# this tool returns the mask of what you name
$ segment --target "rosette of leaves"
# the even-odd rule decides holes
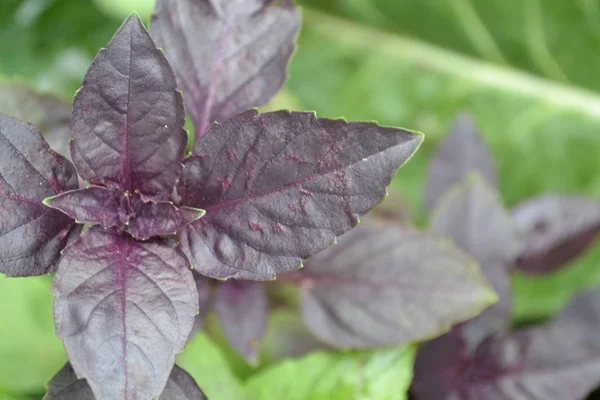
[[[416,359],[412,395],[416,400],[495,400],[512,399],[535,400],[582,400],[600,384],[600,344],[595,334],[600,328],[600,292],[596,290],[578,297],[550,322],[521,329],[512,329],[512,306],[511,273],[514,269],[527,274],[546,274],[565,267],[588,248],[598,233],[600,206],[593,200],[579,197],[548,194],[527,200],[509,212],[505,210],[493,185],[497,182],[494,162],[473,121],[468,116],[461,116],[446,139],[441,143],[430,166],[427,197],[430,205],[435,205],[430,223],[431,228],[452,238],[457,245],[475,257],[499,296],[499,302],[475,318],[454,326],[449,333],[422,345]]]
[[[81,398],[91,393],[98,399],[155,399],[183,374],[174,365],[176,355],[182,351],[199,311],[198,280],[194,279],[191,269],[213,278],[275,279],[276,274],[297,269],[305,258],[332,245],[336,237],[352,228],[361,216],[381,201],[396,170],[409,159],[422,140],[422,134],[378,125],[317,118],[314,113],[281,111],[259,114],[256,110],[242,111],[266,101],[281,85],[296,31],[257,47],[247,46],[273,34],[269,31],[255,34],[269,20],[274,30],[278,23],[298,23],[298,10],[289,2],[271,6],[268,2],[247,1],[247,8],[234,8],[226,1],[183,2],[211,20],[219,37],[212,48],[214,35],[205,38],[217,59],[203,76],[193,75],[190,82],[202,83],[207,76],[218,81],[199,85],[185,98],[189,106],[203,110],[193,119],[199,128],[193,154],[186,157],[187,135],[184,129],[184,101],[178,87],[189,88],[180,73],[176,74],[137,16],[132,15],[97,56],[74,100],[71,120],[70,161],[51,150],[36,128],[12,117],[0,116],[0,272],[10,276],[30,276],[56,272],[52,292],[55,297],[54,314],[57,334],[63,341],[71,363],[50,384],[50,393],[58,386],[61,398]],[[80,384],[60,383],[83,377],[92,392],[78,392]],[[200,391],[192,389],[188,398],[200,398]],[[255,65],[269,48],[273,54]],[[87,184],[78,188],[78,174]]]

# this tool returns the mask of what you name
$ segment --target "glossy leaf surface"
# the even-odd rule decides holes
[[[600,384],[600,342],[596,334],[600,326],[600,292],[596,291],[579,297],[554,320],[546,326],[536,327],[510,334],[490,337],[482,343],[472,355],[466,353],[464,344],[458,336],[447,335],[426,344],[417,357],[413,390],[416,400],[493,400],[516,399],[539,400],[582,400]]]
[[[97,397],[115,399],[146,399],[158,396],[166,383],[177,353],[181,351],[192,328],[194,317],[198,310],[198,299],[195,285],[187,260],[176,250],[160,242],[141,242],[97,228],[90,228],[74,243],[67,248],[61,260],[55,279],[53,293],[56,299],[54,310],[57,334],[63,339],[70,361],[78,375],[87,379]]]
[[[249,379],[246,386],[249,399],[274,400],[285,398],[291,400],[334,400],[357,399],[382,400],[407,400],[406,393],[412,377],[412,365],[414,357],[414,351],[412,347],[343,353],[316,352],[297,359],[288,360],[262,371]]]
[[[282,111],[260,114],[253,110],[237,115],[221,124],[216,124],[198,141],[200,152],[187,160],[177,189],[184,205],[206,209],[207,216],[189,225],[180,232],[182,248],[198,272],[211,277],[261,280],[272,279],[276,273],[296,269],[303,259],[331,245],[336,237],[356,225],[358,218],[379,203],[386,193],[386,188],[397,169],[410,158],[421,142],[422,135],[395,128],[381,127],[373,123],[349,123],[342,120],[319,119],[312,113]]]
[[[119,227],[139,240],[146,240],[153,236],[172,235],[189,223],[204,216],[204,211],[187,207],[178,208],[170,202],[147,202],[142,200],[138,194],[122,194],[118,191],[98,186],[93,186],[88,188],[70,191],[45,199],[44,204],[59,210],[73,218],[80,223],[97,224],[103,227]]]
[[[255,365],[258,361],[258,348],[266,331],[268,319],[268,302],[264,285],[260,283],[229,280],[217,286],[215,292],[215,309],[223,330],[233,348],[243,356],[250,363]]]
[[[341,237],[338,244],[310,259],[304,269],[296,273],[304,289],[302,305],[305,322],[315,335],[333,346],[344,348],[362,348],[399,345],[437,335],[449,329],[451,325],[473,317],[497,300],[495,295],[472,260],[439,237],[394,225],[371,225],[363,222],[359,227]]]
[[[86,75],[82,87],[78,92],[73,105],[71,153],[78,172],[85,180],[95,185],[114,187],[131,193],[138,191],[149,197],[160,200],[167,200],[178,177],[188,137],[184,129],[184,113],[181,95],[176,89],[175,77],[162,52],[158,50],[138,17],[133,14],[117,32],[106,48],[101,50]]]
[[[457,119],[451,129],[449,134],[439,145],[430,163],[426,184],[426,201],[428,209],[432,209],[445,192],[454,185],[460,183],[471,171],[477,171],[485,178],[488,183],[495,187],[497,179],[493,157],[489,149],[478,132],[478,128],[470,115],[462,114]]]
[[[32,126],[14,118],[0,115],[0,271],[10,276],[25,276],[40,275],[54,271],[61,250],[66,245],[69,234],[74,227],[74,222],[64,214],[46,207],[42,202],[47,197],[77,187],[77,179],[74,168],[70,162],[51,150],[37,129]]]
[[[516,226],[495,192],[478,173],[471,175],[442,199],[432,214],[430,229],[452,238],[456,245],[474,257],[480,265],[483,273],[499,295],[499,301],[475,319],[468,322],[464,328],[469,338],[470,345],[475,345],[492,332],[507,329],[511,325],[512,294],[510,280],[509,267],[516,258],[520,247]]]
[[[198,137],[204,134],[213,121],[223,121],[235,114],[267,103],[284,84],[287,73],[287,64],[293,52],[300,24],[300,11],[288,0],[283,1],[276,5],[270,5],[271,1],[247,0],[238,1],[206,0],[189,1],[159,0],[152,24],[152,36],[164,50],[177,76],[179,87],[183,90],[187,111],[191,113]],[[197,145],[196,150],[203,151]]]
[[[48,383],[48,392],[43,400],[95,400],[92,390],[85,379],[78,379],[71,365],[68,362]],[[175,365],[170,375],[166,385],[160,397],[160,400],[206,400],[206,398],[191,376],[181,368]]]
[[[68,141],[70,136],[71,104],[54,95],[39,93],[24,83],[16,81],[0,81],[0,113],[15,117],[23,121],[28,121],[39,129],[51,148],[69,160],[70,156]]]
[[[558,196],[547,195],[530,199],[518,205],[513,209],[512,213],[523,239],[524,245],[516,264],[519,270],[530,274],[549,273],[572,261],[592,245],[600,229],[600,205],[593,200],[580,197]]]

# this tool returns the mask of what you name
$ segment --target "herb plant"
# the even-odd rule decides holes
[[[430,228],[452,237],[457,245],[475,257],[500,297],[499,301],[476,318],[457,325],[447,334],[426,343],[421,347],[416,360],[412,394],[416,400],[457,399],[473,400],[518,399],[538,400],[545,399],[583,399],[600,384],[600,343],[596,336],[599,329],[600,302],[598,290],[582,294],[549,323],[517,329],[512,328],[512,296],[510,275],[513,268],[529,273],[542,274],[563,268],[589,246],[598,232],[600,205],[589,199],[579,197],[546,195],[528,200],[514,208],[511,215],[505,210],[491,184],[496,182],[494,161],[472,120],[463,115],[457,122],[448,138],[441,144],[430,166],[428,196],[432,203],[437,203],[431,217]],[[453,177],[450,182],[440,177]],[[444,189],[457,183],[450,191]]]
[[[207,73],[185,68],[189,55],[171,57],[176,75],[136,15],[129,17],[105,49],[99,52],[72,104],[70,153],[74,164],[53,151],[34,127],[7,115],[0,118],[0,157],[2,230],[0,234],[0,271],[9,276],[34,276],[56,271],[53,287],[56,330],[64,343],[71,362],[51,381],[48,399],[56,392],[71,399],[94,395],[100,399],[138,399],[171,398],[174,385],[186,393],[194,393],[181,370],[173,367],[176,356],[184,347],[199,310],[198,288],[191,269],[209,277],[266,280],[298,268],[302,260],[329,246],[385,196],[385,188],[396,171],[418,147],[422,135],[396,128],[318,118],[313,113],[281,111],[260,114],[254,110],[235,113],[267,101],[281,85],[295,36],[295,30],[275,41],[272,35],[256,35],[256,29],[272,19],[274,24],[286,15],[297,21],[297,9],[289,2],[274,6],[248,0],[248,8],[232,8],[229,2],[200,1],[187,3],[206,19],[213,21],[218,40],[206,42]],[[197,128],[193,154],[185,158],[188,137],[184,129],[184,102],[177,85],[190,92],[185,99]],[[161,27],[160,18],[172,18],[178,6],[161,1],[155,23],[161,38],[183,26]],[[252,284],[227,285],[220,289],[224,298],[235,297],[240,290],[252,298]],[[72,379],[85,378],[92,392],[76,383]],[[226,319],[229,311],[223,307],[219,313]],[[261,305],[260,295],[249,303]],[[78,187],[78,174],[87,186]],[[187,82],[201,83],[191,90]]]

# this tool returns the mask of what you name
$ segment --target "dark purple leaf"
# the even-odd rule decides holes
[[[172,371],[166,386],[159,400],[207,400],[206,396],[204,395],[191,375],[181,368],[175,365]]]
[[[43,400],[95,400],[93,392],[85,379],[78,379],[71,365],[68,362],[48,383],[48,391]],[[183,369],[175,365],[172,370],[163,392],[160,396],[160,400],[206,400],[205,396],[192,377]]]
[[[47,393],[42,400],[95,400],[93,392],[85,379],[78,378],[70,363],[67,363],[47,384]]]
[[[50,149],[37,129],[15,118],[0,115],[0,272],[10,276],[24,276],[41,275],[54,271],[60,252],[66,244],[69,236],[75,225],[73,220],[61,213],[45,206],[42,202],[46,197],[55,195],[63,191],[77,187],[77,179],[74,168],[70,162]]]
[[[117,32],[105,50],[100,51],[85,77],[84,84],[75,97],[73,107],[71,153],[78,172],[85,180],[97,185],[118,188],[122,192],[138,192],[155,200],[168,200],[179,174],[188,136],[184,129],[184,110],[181,95],[176,89],[175,77],[162,52],[156,48],[148,33],[137,16],[133,14]]]
[[[197,137],[203,135],[213,121],[223,121],[237,113],[266,104],[279,90],[285,82],[288,62],[292,54],[300,25],[300,11],[289,1],[283,1],[278,5],[268,5],[273,1],[257,0],[242,0],[234,2],[227,0],[197,0],[193,1],[159,0],[152,23],[152,36],[164,50],[176,73],[179,86],[184,91],[186,108],[193,118]],[[204,150],[196,146],[196,151]]]
[[[416,400],[498,400],[515,399],[538,400],[581,400],[600,384],[600,342],[598,334],[600,327],[600,291],[595,291],[578,298],[548,325],[529,329],[502,336],[490,337],[482,343],[471,356],[467,351],[459,336],[447,335],[428,343],[420,350],[415,366],[415,377],[413,383],[413,393]]]
[[[479,263],[484,274],[499,295],[499,302],[483,312],[480,316],[465,325],[463,335],[468,336],[469,346],[475,346],[484,338],[493,332],[508,328],[511,323],[512,295],[508,266],[516,259],[520,247],[518,234],[514,223],[495,192],[478,174],[474,173],[454,189],[448,192],[438,204],[431,217],[430,226],[432,230],[446,235],[452,238],[457,246],[473,256]]]
[[[234,349],[239,353],[251,364],[258,364],[258,348],[265,334],[268,321],[268,302],[264,285],[260,283],[231,280],[217,285],[215,293],[215,310],[225,334]]]
[[[187,260],[180,252],[158,241],[141,242],[94,227],[83,233],[78,240],[67,248],[60,262],[52,291],[55,297],[54,311],[57,335],[62,338],[70,360],[77,374],[87,379],[97,397],[109,399],[151,399],[161,393],[175,360],[175,355],[181,351],[192,328],[194,317],[198,311],[198,298],[195,284]]]
[[[485,142],[481,138],[475,123],[469,115],[463,114],[458,117],[446,139],[440,143],[436,152],[433,156],[429,169],[426,184],[426,207],[431,210],[447,190],[454,185],[460,182],[472,171],[478,171],[494,188],[496,184],[496,169],[493,157]]]
[[[341,120],[319,119],[312,113],[282,111],[262,114],[252,109],[213,127],[198,140],[200,152],[187,160],[177,189],[184,205],[206,209],[206,217],[189,225],[180,232],[181,246],[194,266],[203,274],[211,277],[262,280],[274,278],[276,273],[290,271],[299,267],[302,260],[331,245],[336,237],[355,226],[359,217],[379,203],[386,193],[386,188],[397,169],[414,153],[422,140],[422,135],[395,128],[381,127],[373,123],[351,123]]]
[[[21,83],[17,81],[8,81],[6,82],[0,82],[0,113],[15,117],[28,122],[39,128],[50,147],[64,157],[70,160],[70,155],[68,141],[70,137],[71,105],[67,102],[53,95],[37,93],[25,83]]]
[[[546,195],[525,201],[513,209],[513,215],[523,239],[524,245],[517,261],[517,268],[527,274],[536,274],[552,272],[572,261],[586,250],[594,241],[600,231],[600,205],[596,202],[587,198],[553,195]]]
[[[196,316],[193,328],[190,334],[190,338],[201,330],[212,305],[212,289],[209,278],[205,277],[193,269],[193,274],[196,285],[199,303],[199,312]]]
[[[316,336],[334,346],[342,348],[362,348],[397,345],[434,336],[449,329],[452,324],[471,318],[496,301],[496,297],[471,259],[437,236],[394,225],[364,224],[341,237],[339,244],[311,258],[304,269],[294,273],[304,289],[302,307],[306,324]]]
[[[178,208],[170,202],[144,202],[138,194],[131,195],[127,192],[123,194],[116,190],[95,186],[89,188],[70,191],[44,200],[45,205],[58,209],[74,219],[79,223],[98,224],[106,228],[111,227],[120,227],[139,240],[146,240],[152,236],[169,235],[174,234],[186,225],[206,214],[203,210],[186,207]]]

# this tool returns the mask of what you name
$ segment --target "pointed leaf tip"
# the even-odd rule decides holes
[[[360,217],[381,201],[394,174],[414,153],[423,137],[399,128],[383,127],[367,122],[350,123],[343,121],[316,117],[314,113],[278,111],[259,114],[252,109],[214,125],[198,141],[201,152],[187,159],[177,189],[184,205],[203,208],[208,212],[202,220],[190,224],[180,232],[182,250],[203,274],[211,277],[262,280],[272,279],[276,274],[296,269],[300,261],[329,246],[337,236],[356,226]]]

